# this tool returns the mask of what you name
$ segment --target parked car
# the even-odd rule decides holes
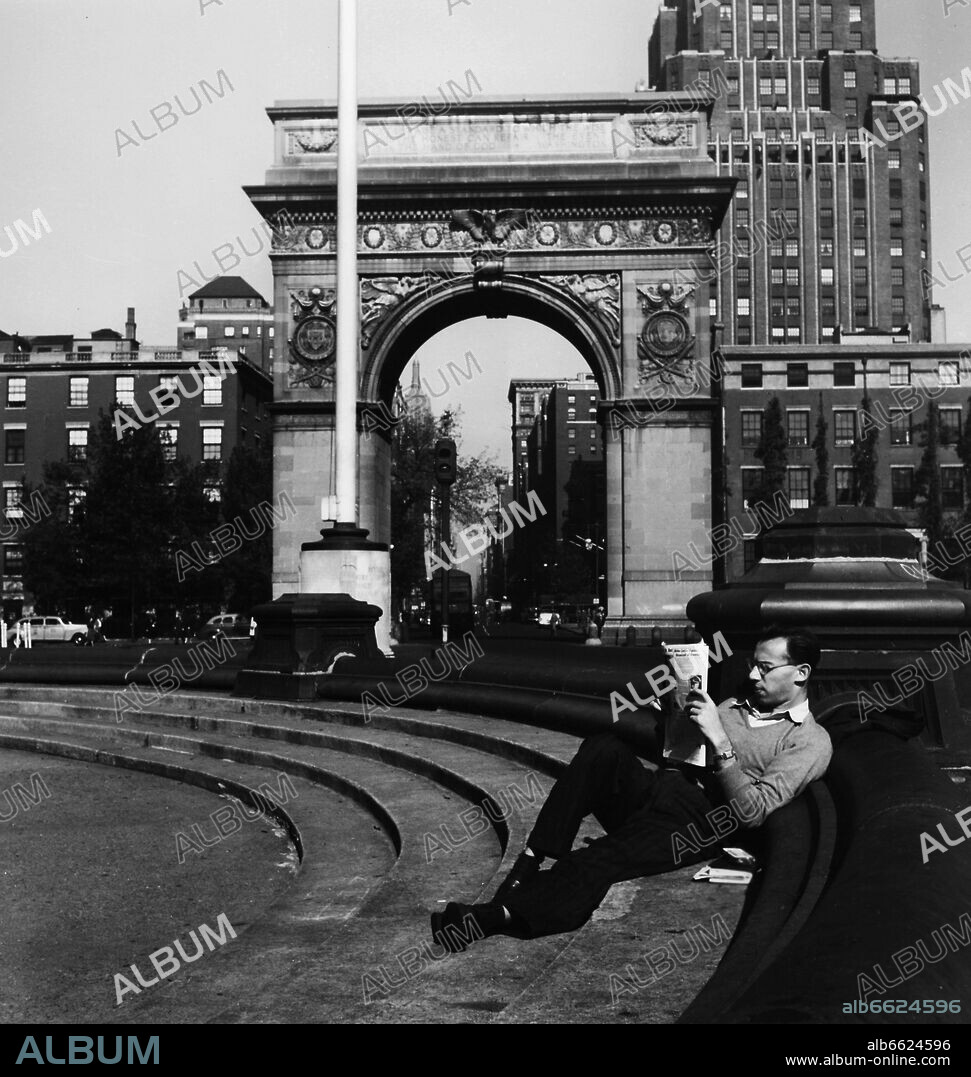
[[[251,624],[251,617],[236,613],[219,614],[209,619],[199,632],[200,638],[211,638],[220,633],[228,637],[238,638],[250,636]]]
[[[70,642],[78,646],[82,645],[86,639],[88,629],[86,624],[69,623],[57,616],[33,616],[20,619],[16,624],[20,626],[23,635],[25,625],[30,625],[31,638],[33,643],[40,642]]]

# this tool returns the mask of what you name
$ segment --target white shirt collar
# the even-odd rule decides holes
[[[757,720],[764,722],[772,722],[784,720],[788,718],[796,724],[802,724],[810,714],[810,707],[808,699],[785,710],[773,711],[768,715],[764,715],[755,709],[754,705],[749,701],[742,699],[735,699],[733,706],[745,711]]]

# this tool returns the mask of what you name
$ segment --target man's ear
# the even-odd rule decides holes
[[[807,681],[808,682],[812,672],[812,667],[808,664],[804,663],[796,666],[797,671],[797,675],[804,687]]]

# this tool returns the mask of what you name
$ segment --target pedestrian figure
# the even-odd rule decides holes
[[[560,616],[555,610],[550,617],[551,638],[555,640],[557,637],[557,629],[560,623]]]

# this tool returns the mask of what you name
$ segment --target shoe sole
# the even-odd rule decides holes
[[[445,930],[444,912],[432,912],[430,918],[433,943],[444,947],[451,954],[458,954],[466,951],[468,944],[457,942],[454,937]]]

